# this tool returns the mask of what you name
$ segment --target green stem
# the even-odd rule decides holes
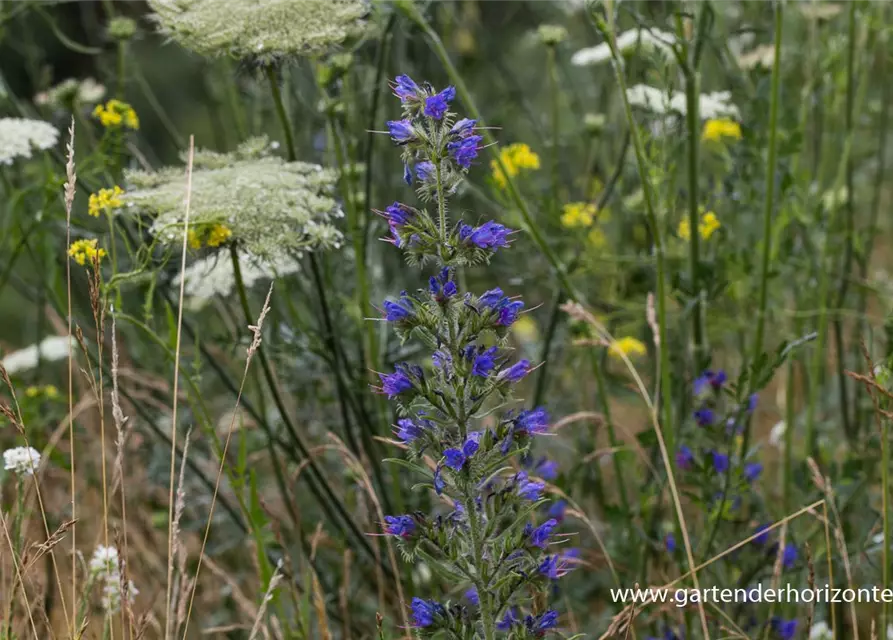
[[[598,362],[598,355],[593,349],[590,354],[597,385],[597,389],[608,434],[609,444],[612,450],[612,461],[617,481],[618,490],[623,508],[629,523],[630,532],[631,534],[634,524],[627,495],[624,468],[622,461],[623,456],[618,455],[619,442],[617,439],[611,411],[609,397],[602,364]]]
[[[291,125],[287,114],[285,108],[278,82],[273,66],[267,64],[265,71],[271,91],[277,115],[282,127],[285,138],[287,157],[289,162],[296,162],[296,150]]]
[[[475,565],[476,587],[478,594],[480,606],[480,611],[485,640],[493,640],[495,636],[495,622],[492,607],[491,594],[488,584],[488,577],[484,572],[483,543],[477,511],[477,507],[473,496],[466,499],[465,506],[468,517]]]

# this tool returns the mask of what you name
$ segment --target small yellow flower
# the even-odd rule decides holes
[[[98,192],[90,195],[88,206],[88,214],[96,218],[101,214],[123,206],[123,202],[120,197],[125,193],[119,186],[115,186],[111,189],[102,189]]]
[[[587,235],[587,240],[593,249],[603,249],[607,244],[607,239],[602,229],[596,227],[591,229]]]
[[[218,247],[231,237],[232,231],[224,225],[220,224],[216,224],[209,230],[207,241],[207,245],[211,247]]]
[[[516,177],[522,169],[527,170],[536,170],[540,168],[540,159],[538,155],[530,149],[529,145],[522,143],[515,143],[503,148],[500,152],[500,158],[505,168],[506,174],[510,177]],[[506,176],[502,171],[497,160],[491,160],[491,167],[493,178],[500,189],[504,189],[507,184]]]
[[[95,238],[91,240],[83,239],[72,243],[67,254],[79,264],[83,266],[88,263],[92,265],[97,258],[101,260],[106,254],[105,250],[97,247],[98,242]]]
[[[511,326],[511,330],[517,337],[520,341],[528,343],[533,342],[538,338],[538,328],[535,320],[528,314],[523,314]]]
[[[111,99],[105,105],[100,104],[95,107],[93,111],[93,116],[97,118],[103,127],[108,128],[114,128],[122,125],[127,128],[134,130],[138,130],[140,125],[138,116],[132,106],[127,103],[116,99]]]
[[[725,138],[730,138],[733,140],[740,140],[742,136],[741,127],[737,122],[726,119],[711,119],[705,123],[702,135],[702,140],[715,142],[721,141]]]
[[[40,388],[36,386],[29,386],[26,390],[25,395],[29,398],[36,398],[40,393]]]
[[[200,235],[190,228],[187,235],[187,239],[189,247],[195,250],[200,249],[202,245],[202,241]]]
[[[644,355],[648,352],[645,346],[639,339],[628,336],[617,339],[610,347],[609,354],[615,358],[620,359],[621,355],[632,356],[639,356]]]
[[[47,398],[54,399],[58,397],[58,389],[53,385],[46,385],[43,390],[43,391]]]
[[[698,225],[698,233],[702,239],[707,240],[721,227],[721,223],[715,213],[711,211],[705,213],[702,211],[701,219]],[[677,228],[677,236],[681,239],[687,241],[691,239],[691,228],[688,218],[683,218],[680,222]]]
[[[588,227],[592,225],[597,212],[596,208],[593,204],[585,202],[575,202],[564,205],[560,223],[567,228]]]

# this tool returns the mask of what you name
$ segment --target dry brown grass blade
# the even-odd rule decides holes
[[[325,597],[317,573],[313,567],[312,561],[315,559],[318,541],[322,533],[322,523],[318,523],[316,531],[311,541],[311,546],[310,563],[308,563],[308,569],[310,573],[313,602],[313,606],[316,613],[318,628],[318,635],[324,640],[331,640],[332,636],[329,626],[325,603]]]
[[[5,539],[7,542],[15,572],[15,580],[20,585],[23,598],[35,639],[39,637],[31,611],[32,611],[24,581],[22,569],[17,558],[12,540],[5,519],[0,512],[0,525],[2,525]],[[9,624],[11,629],[11,615],[14,602],[14,598],[10,593],[8,605],[8,621],[1,621],[4,625]],[[11,593],[15,591],[15,584],[12,585]]]
[[[185,270],[188,245],[188,236],[194,155],[194,136],[190,136],[189,148],[187,164],[187,187],[185,197],[185,212],[183,234],[181,266],[180,271],[181,275],[178,299],[178,311],[175,346],[175,360],[173,394],[169,489],[168,551],[164,635],[165,640],[169,640],[171,628],[171,598],[174,557],[173,553],[174,549],[174,509],[175,505],[174,488],[176,465],[177,421],[180,359],[185,286]]]
[[[63,522],[51,536],[44,543],[33,543],[28,550],[25,555],[22,562],[23,568],[23,572],[27,572],[29,568],[64,539],[67,532],[74,527],[76,520],[68,520]]]
[[[68,426],[69,436],[71,516],[73,520],[77,520],[76,501],[76,468],[73,408],[73,368],[72,323],[71,268],[71,260],[65,255],[66,270],[68,359]],[[67,157],[66,168],[66,182],[64,188],[64,197],[66,213],[66,251],[71,243],[71,216],[76,189],[76,177],[74,157],[75,121],[72,115],[69,131],[69,140],[66,146]],[[76,621],[75,604],[77,600],[77,579],[76,526],[71,531],[71,595],[73,606],[72,615],[69,621],[71,635],[75,636]]]
[[[281,570],[281,561],[277,566],[271,578],[258,611],[249,636],[249,640],[255,640],[262,626],[267,607],[273,596],[273,592],[283,577]]]

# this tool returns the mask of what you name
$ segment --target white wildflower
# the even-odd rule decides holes
[[[784,449],[784,438],[787,427],[785,421],[778,421],[773,427],[770,432],[769,439],[770,444],[779,449]]]
[[[89,106],[98,103],[105,96],[106,88],[92,77],[81,80],[73,78],[67,79],[45,91],[35,95],[34,102],[39,105],[70,109],[77,105]]]
[[[209,56],[231,56],[239,58],[271,61],[284,56],[316,56],[343,47],[346,42],[361,35],[365,29],[365,18],[370,8],[367,0],[258,0],[229,2],[223,11],[219,0],[149,0],[149,4],[155,13],[153,17],[163,33],[187,49]]]
[[[116,574],[107,578],[102,588],[102,595],[101,600],[103,609],[108,613],[117,613],[120,609],[122,598],[122,586],[120,576]],[[135,597],[139,592],[132,580],[128,580],[127,589],[127,599],[131,605],[134,601]]]
[[[249,255],[268,260],[305,251],[332,249],[341,246],[342,236],[330,221],[343,215],[334,196],[337,174],[318,165],[301,162],[287,162],[270,154],[269,140],[264,137],[248,139],[233,153],[225,154],[202,150],[195,151],[190,198],[190,229],[195,230],[221,224],[229,231],[227,239]],[[181,167],[168,167],[155,172],[126,172],[127,190],[122,197],[128,214],[144,214],[154,219],[150,230],[162,243],[181,245],[183,229],[183,202],[186,189],[186,173]]]
[[[90,573],[95,576],[103,578],[103,579],[118,575],[120,571],[120,562],[117,548],[99,545],[95,550],[89,564]]]
[[[44,150],[54,147],[59,137],[59,131],[51,125],[43,121],[17,118],[0,118],[0,165],[11,165],[16,158],[30,158],[34,149]]]
[[[35,449],[30,447],[18,447],[4,451],[3,455],[4,463],[4,469],[20,475],[33,475],[39,464],[41,456],[39,452]]]
[[[69,353],[69,338],[60,336],[53,336],[45,339],[38,345],[36,344],[8,354],[2,359],[2,365],[10,375],[35,368],[39,360],[48,361],[55,361],[67,358]],[[74,344],[73,339],[70,344]]]
[[[828,20],[839,14],[843,8],[841,4],[812,2],[804,2],[797,2],[796,4],[803,16],[808,19],[812,19],[820,21],[824,20]]]
[[[737,59],[739,66],[743,69],[753,69],[759,67],[766,69],[771,69],[774,65],[774,55],[775,47],[771,44],[765,44],[757,47],[751,51],[741,54]]]
[[[658,115],[677,114],[683,116],[687,113],[686,102],[686,95],[682,92],[669,92],[645,84],[638,84],[627,89],[627,98],[632,106],[642,108]],[[704,120],[724,118],[740,120],[739,108],[731,102],[731,93],[727,91],[699,95],[699,117]]]
[[[195,262],[186,268],[183,275],[185,277],[184,294],[191,309],[196,310],[200,309],[216,296],[226,297],[231,294],[235,286],[234,266],[229,255],[221,254],[206,257]],[[291,258],[283,256],[272,259],[260,259],[240,253],[240,270],[245,287],[250,289],[256,284],[294,273],[299,270],[298,257]],[[179,286],[181,276],[178,276],[174,285]]]
[[[616,45],[619,52],[625,55],[640,51],[646,54],[655,52],[668,57],[672,50],[672,46],[677,41],[674,34],[655,29],[637,29],[626,31],[616,37]],[[609,44],[605,42],[597,46],[579,50],[571,57],[571,63],[576,66],[587,66],[601,64],[612,59]]]
[[[818,621],[813,623],[808,636],[809,640],[833,640],[833,634],[828,624],[824,621]]]

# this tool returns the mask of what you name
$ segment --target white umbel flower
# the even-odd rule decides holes
[[[813,623],[808,636],[809,640],[833,640],[833,634],[828,624],[824,621],[818,621]]]
[[[669,55],[672,50],[672,45],[677,41],[674,34],[655,29],[637,29],[626,31],[616,37],[616,45],[619,52],[625,55],[639,50],[645,53],[657,52],[665,56]],[[597,46],[579,50],[571,57],[571,63],[576,66],[588,66],[602,64],[612,59],[609,44],[605,42]]]
[[[773,427],[770,432],[769,439],[769,443],[773,446],[781,450],[784,450],[784,439],[787,426],[785,421],[778,421]]]
[[[18,447],[4,451],[3,455],[4,463],[4,469],[20,475],[33,475],[39,464],[41,456],[39,452],[35,449],[30,447]]]
[[[120,564],[118,551],[116,548],[99,545],[95,550],[89,564],[91,574],[102,577],[117,575],[120,570]]]
[[[632,107],[638,107],[659,115],[666,115],[675,114],[683,116],[687,113],[685,93],[681,92],[668,92],[645,84],[638,84],[627,89],[627,97]],[[731,100],[731,92],[725,91],[699,95],[699,117],[703,120],[726,118],[740,121],[740,113],[737,107]]]
[[[69,338],[60,336],[53,336],[45,339],[42,342],[8,354],[2,360],[2,365],[10,375],[29,370],[37,366],[39,360],[48,361],[55,361],[67,358],[69,353]],[[72,339],[71,344],[75,344]]]
[[[59,137],[59,131],[51,125],[43,121],[17,118],[0,118],[0,165],[11,165],[13,161],[19,158],[25,159],[30,158],[34,149],[45,150],[54,147]]]
[[[122,599],[122,583],[119,575],[115,574],[107,578],[102,588],[102,594],[101,601],[103,609],[110,614],[116,613],[120,610]],[[132,580],[128,580],[127,589],[127,599],[131,605],[139,592]]]

